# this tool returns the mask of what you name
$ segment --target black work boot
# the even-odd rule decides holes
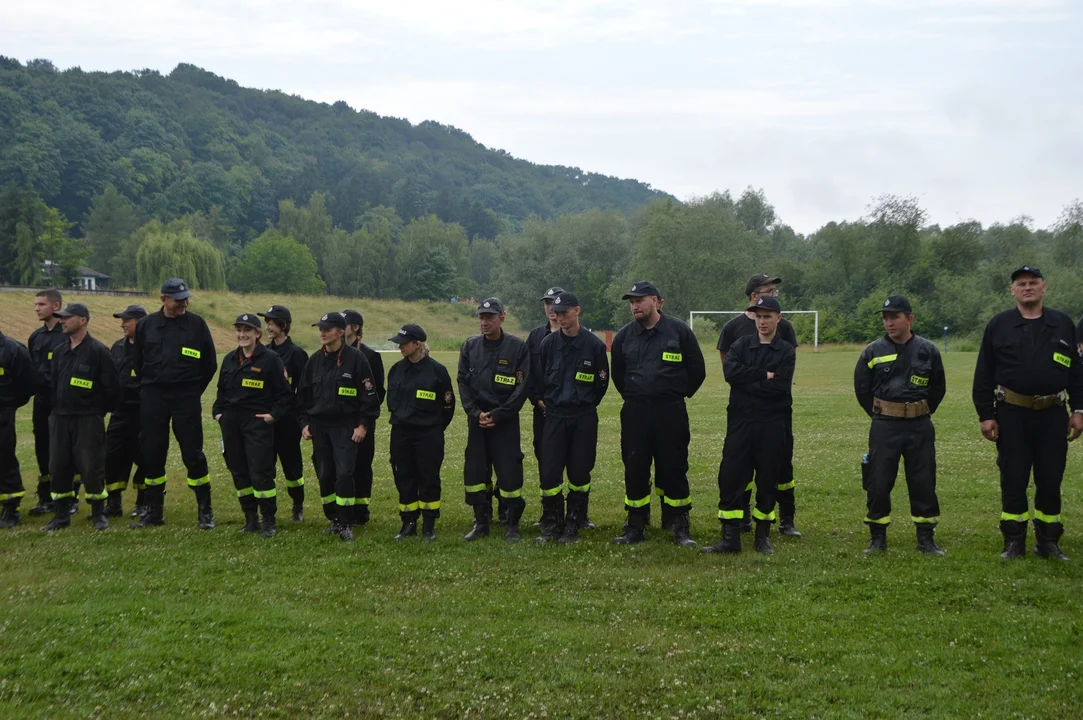
[[[563,545],[578,542],[579,538],[578,534],[581,526],[582,517],[578,510],[569,507],[564,523],[562,531],[556,542]]]
[[[259,509],[262,515],[262,527],[261,536],[264,538],[270,538],[275,536],[277,532],[276,524],[277,502],[275,497],[269,498],[260,498],[258,502]]]
[[[1000,526],[1004,539],[1004,549],[1000,556],[1003,559],[1010,560],[1024,557],[1026,552],[1026,538],[1027,522],[1001,521]]]
[[[862,553],[866,555],[878,552],[883,552],[887,550],[887,526],[880,523],[868,523],[870,534],[870,541],[868,546]]]
[[[305,494],[304,485],[292,487],[288,487],[287,490],[289,496],[293,502],[292,507],[291,518],[292,522],[299,523],[303,522],[304,518],[304,500]]]
[[[740,533],[752,533],[752,523],[751,504],[750,500],[745,503],[744,509],[744,514],[739,524]]]
[[[106,517],[105,510],[105,501],[96,499],[90,501],[91,511],[91,519],[94,529],[98,531],[103,531],[109,529],[109,523]]]
[[[621,545],[629,545],[646,541],[644,526],[646,522],[649,522],[649,516],[643,513],[629,512],[623,534],[612,540],[612,544]]]
[[[243,526],[237,531],[243,534],[259,532],[259,520],[257,502],[255,498],[251,495],[244,495],[239,500],[241,508],[244,514],[245,521]]]
[[[69,515],[74,516],[78,513],[79,505],[79,495],[83,484],[78,475],[73,482],[73,496],[69,504]]]
[[[921,552],[941,557],[945,556],[945,552],[935,544],[934,538],[935,524],[931,523],[918,523],[915,525],[917,540],[917,549]]]
[[[144,486],[143,488],[137,488],[137,494],[134,507],[130,517],[135,518],[141,517],[146,514],[148,508],[147,507],[146,490]]]
[[[418,514],[415,510],[411,512],[400,512],[400,516],[402,521],[402,525],[400,530],[393,540],[402,540],[408,537],[417,536],[417,524]]]
[[[53,501],[54,516],[46,525],[42,527],[42,531],[49,532],[69,528],[71,523],[71,515],[69,507],[71,503],[71,498],[58,499]]]
[[[304,509],[303,504],[298,504],[294,503],[292,510],[291,517],[292,522],[297,523],[303,522],[304,518]]]
[[[674,512],[671,518],[671,527],[674,533],[673,538],[673,542],[681,547],[692,549],[696,548],[697,544],[691,535],[690,530],[690,518],[688,512]]]
[[[741,520],[723,520],[722,525],[720,540],[714,545],[701,548],[701,553],[712,553],[735,554],[742,552],[740,534],[740,530]]]
[[[674,515],[673,511],[665,502],[664,497],[661,504],[661,529],[665,531],[673,531],[673,519]]]
[[[769,541],[771,522],[767,521],[757,521],[754,539],[754,548],[756,552],[767,554],[774,554],[774,550]]]
[[[509,542],[519,542],[521,538],[519,527],[520,520],[525,509],[525,505],[523,504],[521,499],[519,499],[520,503],[515,505],[509,504],[505,527],[504,541]]]
[[[198,526],[200,530],[209,530],[215,528],[214,514],[211,505],[211,487],[209,483],[205,483],[194,488],[197,501],[197,510]]]
[[[37,516],[50,514],[54,512],[54,504],[51,498],[51,475],[39,475],[37,485],[38,503],[27,512],[31,516]]]
[[[1055,559],[1063,561],[1069,561],[1069,557],[1065,555],[1059,547],[1059,539],[1063,532],[1063,526],[1058,523],[1044,523],[1035,521],[1034,526],[1036,543],[1035,554],[1046,559]]]
[[[509,507],[506,499],[501,494],[497,493],[498,510],[497,515],[497,522],[501,525],[506,526],[509,512]]]
[[[164,512],[164,486],[156,486],[154,487],[146,487],[145,492],[146,512],[139,518],[138,522],[130,524],[129,528],[138,529],[153,526],[165,525]]]
[[[18,500],[6,501],[0,509],[0,529],[12,528],[21,524],[21,515],[18,509]]]
[[[427,541],[431,542],[436,540],[435,529],[436,514],[435,511],[426,511],[422,510],[422,538]]]
[[[473,506],[474,516],[474,522],[471,530],[464,536],[464,540],[471,542],[489,536],[492,516],[492,506],[488,503],[480,503]],[[506,524],[506,515],[504,521]]]
[[[108,492],[108,499],[104,509],[104,515],[107,517],[118,517],[123,515],[122,500],[122,490],[112,490]]]
[[[564,516],[564,495],[542,497],[543,513],[541,523],[542,534],[534,542],[539,543],[544,543],[556,541],[561,537],[563,529],[562,523]]]
[[[595,530],[596,526],[589,518],[589,493],[583,502],[580,524],[580,530]]]
[[[802,535],[795,526],[794,520],[795,516],[795,504],[793,490],[789,490],[780,492],[777,497],[779,514],[779,523],[778,532],[780,536],[796,538],[802,537]]]

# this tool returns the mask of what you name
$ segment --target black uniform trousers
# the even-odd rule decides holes
[[[533,449],[536,460],[539,462],[539,473],[542,454],[541,450],[542,446],[542,438],[546,415],[544,411],[536,406],[532,408]]]
[[[183,386],[155,386],[142,388],[140,395],[140,415],[145,484],[149,487],[163,486],[166,481],[166,462],[168,454],[170,423],[180,449],[182,460],[187,470],[188,485],[194,488],[209,484],[208,464],[203,449],[203,432],[199,385]]]
[[[520,418],[516,415],[489,428],[481,428],[475,418],[469,418],[464,463],[465,502],[469,505],[491,505],[491,498],[494,488],[492,481],[494,470],[496,477],[496,489],[505,505],[525,507],[525,502],[522,497],[524,455],[520,448]]]
[[[286,481],[287,490],[295,504],[302,504],[304,497],[304,465],[301,447],[301,429],[298,417],[295,412],[289,412],[273,424],[274,444],[273,452],[281,464]]]
[[[318,420],[313,419],[308,423],[313,445],[313,462],[319,483],[321,499],[325,515],[329,520],[341,519],[346,524],[353,524],[352,511],[355,495],[354,475],[360,446],[351,439],[355,428],[348,425],[321,425]]]
[[[358,446],[358,454],[355,465],[354,481],[355,485],[354,498],[356,506],[369,506],[371,499],[374,475],[373,470],[373,464],[375,453],[375,427],[369,429],[364,440]]]
[[[785,446],[788,422],[785,418],[754,420],[731,415],[728,420],[722,458],[718,474],[719,498],[719,518],[722,522],[744,520],[745,492],[749,481],[753,481],[756,489],[752,518],[760,522],[772,522],[776,519],[775,504],[779,481],[784,472],[785,458],[782,450]]]
[[[867,491],[867,507],[866,524],[888,525],[891,520],[891,493],[896,481],[900,456],[904,460],[906,481],[910,500],[910,509],[913,522],[917,524],[937,524],[940,515],[936,489],[935,430],[930,416],[911,419],[890,418],[874,414],[869,431],[869,481]]]
[[[49,417],[50,439],[50,454],[51,496],[53,500],[75,497],[74,481],[76,473],[81,475],[85,490],[85,497],[89,500],[103,500],[108,496],[105,487],[105,423],[103,417],[96,415],[54,415]]]
[[[596,462],[598,434],[598,416],[595,408],[581,415],[569,417],[550,415],[546,417],[542,439],[541,492],[543,505],[563,506],[563,487],[565,470],[567,471],[568,485],[567,505],[569,512],[585,513],[587,506],[591,483],[591,474]]]
[[[419,511],[439,517],[441,490],[440,472],[444,455],[444,431],[441,426],[421,427],[393,424],[390,439],[390,460],[399,497],[399,511],[405,517],[416,517]]]
[[[225,460],[233,479],[238,498],[243,508],[255,508],[255,500],[269,499],[273,501],[277,494],[275,484],[274,426],[253,415],[226,412],[222,414],[219,423]]]
[[[621,411],[621,451],[625,470],[626,508],[630,513],[649,514],[651,495],[651,466],[653,461],[656,491],[662,498],[663,506],[674,512],[687,513],[691,507],[688,479],[688,449],[691,433],[684,399],[659,402],[633,399],[625,401]]]
[[[126,490],[130,477],[136,489],[143,489],[145,476],[143,467],[140,434],[140,413],[126,410],[116,412],[111,414],[105,436],[105,464],[106,490],[111,492]],[[135,465],[135,474],[133,479],[131,470]]]
[[[48,388],[34,396],[33,405],[32,422],[35,451],[39,475],[48,478],[50,471],[50,442],[49,419],[51,412],[51,401]]]
[[[794,449],[793,428],[793,417],[791,412],[787,421],[786,444],[781,450],[784,454],[784,461],[781,467],[776,495],[780,516],[784,519],[793,517],[795,513],[795,489],[793,458]],[[750,475],[747,482],[744,498],[744,507],[750,507],[753,490],[755,486]]]
[[[0,413],[0,504],[10,504],[16,506],[24,495],[25,491],[22,481],[20,467],[16,453],[17,442],[16,433],[16,410],[12,408],[1,408]]]
[[[1064,533],[1061,518],[1061,485],[1066,464],[1067,446],[1068,413],[1063,406],[1037,411],[999,402],[995,411],[999,430],[997,443],[1002,503],[1002,527],[1010,534],[1026,528],[1022,524],[1028,520],[1028,503],[1027,492],[1032,468],[1035,483],[1034,520],[1036,525],[1043,524],[1044,536],[1055,541]]]

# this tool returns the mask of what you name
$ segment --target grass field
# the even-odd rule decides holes
[[[69,531],[46,537],[37,518],[0,536],[0,717],[514,717],[518,718],[909,717],[1075,718],[1083,717],[1083,530],[1080,523],[1080,445],[1072,446],[1064,490],[1067,533],[1061,545],[1074,562],[1000,561],[999,498],[993,446],[981,439],[968,397],[974,354],[947,354],[949,394],[937,417],[943,560],[917,554],[909,520],[891,525],[888,554],[863,558],[867,537],[858,468],[869,423],[851,395],[854,350],[815,353],[800,351],[794,394],[799,541],[775,539],[776,555],[705,556],[674,547],[655,524],[645,544],[623,549],[609,545],[623,521],[617,394],[613,391],[602,406],[601,440],[590,515],[600,527],[572,547],[535,547],[532,529],[518,546],[493,537],[472,545],[460,540],[471,524],[460,487],[465,425],[461,414],[450,428],[437,544],[390,541],[398,526],[384,423],[379,426],[373,520],[350,545],[324,535],[312,474],[305,524],[282,523],[274,540],[236,534],[242,518],[220,457],[210,453],[218,529],[202,533],[195,528],[195,505],[176,452],[171,457],[165,528],[93,533],[81,517]],[[724,433],[726,392],[714,350],[707,349],[710,371],[704,388],[690,403],[694,535],[703,543],[717,539],[715,476]],[[20,412],[20,455],[29,490],[33,484],[29,407]],[[536,465],[527,457],[528,520],[538,515]],[[894,517],[909,518],[904,482],[899,479]],[[216,448],[214,427],[208,420],[206,448]],[[438,353],[438,359],[453,366],[454,354]]]

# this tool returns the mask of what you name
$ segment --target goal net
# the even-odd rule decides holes
[[[814,351],[818,351],[818,340],[819,312],[814,310],[783,310],[783,317],[791,322],[794,327],[799,344],[804,345],[811,344]],[[720,332],[725,323],[733,316],[744,314],[744,311],[690,311],[689,316],[689,325],[692,330],[696,331],[696,318],[700,319],[699,325],[701,334],[706,331],[713,329],[716,333]]]

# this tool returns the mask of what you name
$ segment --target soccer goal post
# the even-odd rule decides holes
[[[814,320],[813,329],[813,342],[814,352],[818,352],[818,334],[819,318],[818,311],[812,310],[803,311],[797,310],[783,310],[783,317],[795,315],[812,315]],[[695,316],[700,315],[741,315],[746,311],[691,311],[689,315],[689,326],[694,332],[694,324]]]

